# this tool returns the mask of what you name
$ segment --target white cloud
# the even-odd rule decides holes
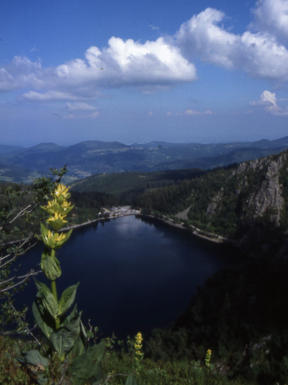
[[[101,50],[95,46],[90,47],[85,53],[85,59],[77,58],[59,66],[43,69],[40,62],[31,62],[28,58],[16,56],[8,66],[0,68],[0,91],[10,91],[17,88],[30,89],[23,94],[24,98],[31,100],[57,100],[95,99],[102,88],[118,88],[124,86],[135,86],[145,93],[154,93],[177,83],[195,81],[197,78],[195,66],[182,56],[180,49],[161,37],[154,41],[146,41],[144,45],[129,38],[126,42],[120,38],[111,37],[108,42],[108,46]]]
[[[89,117],[87,118],[93,119],[97,118],[100,114],[98,111],[96,111],[94,112],[86,117]]]
[[[29,92],[22,94],[22,98],[30,100],[39,101],[60,100],[76,100],[80,98],[76,96],[66,92],[56,91],[49,91],[42,93],[33,91],[29,91]]]
[[[258,0],[256,3],[256,8],[252,10],[252,11],[256,20],[249,26],[261,31],[269,31],[272,35],[276,35],[280,40],[287,41],[288,37],[288,4],[287,0],[264,0],[261,4]]]
[[[249,105],[254,106],[263,106],[265,107],[265,111],[278,116],[287,116],[288,114],[288,107],[284,108],[279,107],[277,103],[277,98],[275,93],[271,93],[270,91],[266,90],[260,95],[261,99],[257,101],[253,101],[249,103]]]
[[[27,57],[15,56],[11,62],[5,67],[0,67],[0,91],[10,91],[19,88],[31,87],[35,89],[41,88],[46,80],[44,79],[48,79],[50,74],[48,70],[43,70],[40,61],[34,62],[30,61]]]
[[[151,30],[159,30],[160,28],[156,26],[155,26],[152,24],[150,24],[149,27]]]
[[[74,102],[76,103],[67,102],[66,105],[67,109],[72,111],[75,110],[81,110],[90,111],[95,110],[98,108],[96,107],[84,102]]]
[[[184,113],[184,115],[192,116],[201,115],[211,115],[213,114],[211,110],[207,110],[203,112],[197,110],[193,110],[187,109]]]
[[[108,40],[108,47],[101,51],[96,47],[91,47],[86,51],[85,56],[86,60],[77,59],[57,67],[56,72],[58,77],[61,82],[71,85],[80,82],[83,84],[93,84],[97,86],[112,87],[117,87],[125,85],[156,85],[166,84],[170,85],[176,82],[191,81],[196,80],[196,71],[195,66],[183,58],[178,48],[166,42],[162,37],[154,41],[148,41],[142,44],[131,39],[124,41],[119,38],[113,37]]]
[[[206,10],[193,17],[187,22],[181,25],[180,29],[176,34],[175,39],[184,56],[191,61],[198,57],[207,63],[215,64],[227,69],[244,71],[250,76],[264,78],[282,82],[288,81],[288,51],[285,46],[280,44],[273,35],[263,32],[259,32],[254,34],[248,30],[241,35],[237,35],[227,31],[223,27],[218,25],[225,19],[225,14],[217,10],[208,7]]]
[[[75,115],[72,113],[69,115],[64,117],[64,119],[78,120],[87,119],[94,119],[96,118],[101,114],[97,111],[96,111],[92,113],[87,115]]]
[[[160,37],[154,41],[147,41],[143,43],[129,39],[125,41],[118,37],[110,37],[107,46],[102,49],[92,45],[84,54],[82,58],[76,58],[64,64],[54,67],[44,68],[40,60],[33,62],[26,57],[17,56],[7,65],[0,68],[0,91],[5,92],[23,88],[23,99],[35,101],[64,100],[69,101],[89,101],[98,98],[102,89],[118,88],[127,86],[136,88],[143,93],[149,95],[169,89],[173,85],[197,80],[196,69],[193,63],[195,59],[200,58],[206,63],[219,66],[225,69],[244,71],[248,76],[273,80],[279,87],[288,81],[288,51],[285,45],[288,40],[288,0],[264,0],[259,6],[252,10],[255,20],[243,34],[234,34],[222,25],[227,15],[220,11],[212,8],[206,9],[181,25],[175,36]]]
[[[268,102],[272,104],[272,108],[274,106],[276,107],[277,106],[276,99],[277,101],[276,96],[276,95],[277,94],[273,93],[270,92],[266,90],[261,94],[261,98],[263,102]]]

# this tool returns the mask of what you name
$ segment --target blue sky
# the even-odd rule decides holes
[[[89,0],[2,0],[0,4],[0,114],[1,144],[30,146],[43,142],[53,142],[64,146],[87,140],[119,141],[124,143],[145,142],[160,140],[175,142],[205,142],[250,141],[263,138],[274,139],[288,135],[288,0],[235,1],[221,0],[208,1],[132,0],[98,2]]]

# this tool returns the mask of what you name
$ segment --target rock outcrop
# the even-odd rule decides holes
[[[268,165],[268,169],[264,179],[258,192],[250,197],[248,203],[249,207],[255,210],[255,217],[261,216],[265,213],[267,213],[270,220],[279,226],[280,222],[281,213],[285,201],[282,195],[282,189],[279,181],[280,171],[286,158],[284,154],[276,160],[271,161]]]
[[[236,187],[234,193],[239,201],[241,194],[246,196],[246,200],[242,205],[242,213],[239,214],[243,218],[258,218],[266,215],[269,220],[277,226],[280,226],[281,213],[285,203],[281,184],[279,179],[281,170],[287,159],[287,155],[284,153],[277,157],[269,157],[242,163],[228,176],[223,187],[214,196],[207,206],[206,213],[210,216],[221,214],[221,210],[225,205],[226,193],[228,182],[234,179]]]

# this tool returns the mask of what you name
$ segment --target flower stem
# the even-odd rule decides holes
[[[51,291],[56,301],[57,302],[58,302],[57,291],[56,285],[56,281],[54,280],[55,281],[51,281]]]
[[[51,281],[51,291],[54,297],[56,302],[58,303],[57,289],[56,285],[56,281],[54,280],[55,281]],[[57,330],[60,326],[60,321],[57,317],[55,320],[55,326]],[[55,256],[55,249],[52,249],[51,252],[51,257],[54,258]]]

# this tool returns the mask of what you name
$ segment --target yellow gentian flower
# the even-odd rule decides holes
[[[143,339],[142,335],[140,332],[136,334],[134,346],[135,350],[135,356],[136,361],[141,359],[143,357],[144,353],[141,352],[142,347],[142,343]]]
[[[74,206],[71,206],[71,203],[64,199],[62,203],[60,205],[56,198],[52,200],[48,201],[47,206],[41,206],[41,208],[51,215],[54,215],[56,212],[62,215],[66,215],[72,210]]]
[[[206,367],[209,368],[210,366],[211,356],[212,352],[209,348],[206,353],[205,362]]]
[[[65,233],[54,233],[46,228],[41,222],[41,232],[43,241],[46,246],[53,249],[57,249],[61,247],[69,238],[72,232],[72,230],[64,234]]]
[[[54,230],[58,230],[62,228],[65,222],[66,224],[67,222],[67,221],[63,219],[67,216],[66,215],[62,215],[55,212],[54,216],[49,218],[47,221],[48,222],[49,222],[51,226],[52,226]]]
[[[68,188],[64,185],[63,184],[59,184],[55,190],[53,194],[57,201],[60,205],[64,202],[64,200],[69,198],[70,197],[70,193],[68,192],[69,188],[68,186]]]

